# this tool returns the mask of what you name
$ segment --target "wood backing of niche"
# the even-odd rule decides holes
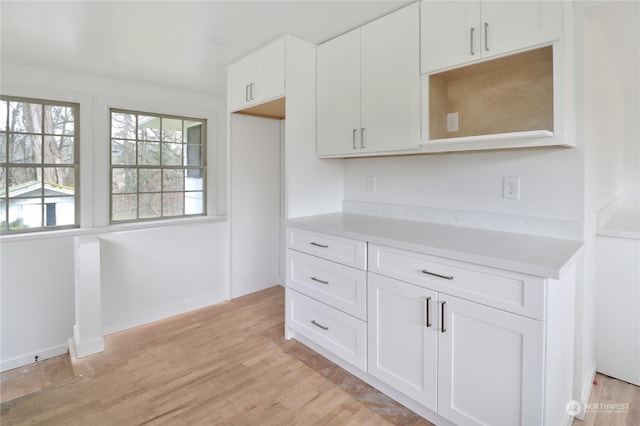
[[[552,46],[481,63],[433,75],[429,79],[429,105],[430,139],[438,139],[539,130],[553,131],[553,69]],[[459,132],[446,132],[446,114],[450,112],[459,112]]]

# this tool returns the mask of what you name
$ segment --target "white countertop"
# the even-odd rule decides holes
[[[580,252],[584,242],[479,229],[436,224],[345,213],[333,213],[321,215],[295,218],[285,220],[285,225],[304,229],[418,252],[548,278],[558,279],[572,263]]]

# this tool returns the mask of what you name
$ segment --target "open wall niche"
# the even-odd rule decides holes
[[[540,137],[553,136],[554,129],[553,92],[553,47],[549,46],[436,74],[429,75],[429,139],[432,141],[492,135],[508,134],[512,137]],[[458,131],[447,131],[447,114],[458,112]]]

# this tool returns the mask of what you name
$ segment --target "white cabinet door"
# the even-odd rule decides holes
[[[250,55],[230,65],[228,69],[228,87],[229,91],[228,96],[228,106],[230,111],[241,109],[250,103],[250,83],[255,82],[256,76],[256,70],[255,57]]]
[[[361,126],[360,131],[361,149],[367,152],[393,151],[417,148],[420,141],[420,91],[419,4],[416,3],[361,27]]]
[[[421,40],[422,44],[421,69],[424,73],[480,59],[481,55],[480,48],[480,1],[435,1],[423,2],[421,6]]]
[[[481,8],[482,56],[488,57],[540,44],[562,38],[562,1],[554,1],[536,0],[538,1],[481,1]]]
[[[368,279],[368,372],[379,379],[429,408],[435,411],[437,404],[437,338],[436,307],[437,293],[420,287],[370,273]]]
[[[426,73],[463,64],[469,62],[527,48],[560,39],[562,35],[562,2],[541,0],[531,1],[449,1],[422,2],[421,17],[421,37],[422,45],[421,72]]]
[[[263,47],[257,51],[229,66],[228,70],[229,104],[229,111],[243,110],[242,109],[284,96],[285,92],[284,76],[285,72],[285,38],[281,38]]]
[[[360,29],[356,29],[317,47],[317,155],[330,155],[351,154],[359,151],[360,143],[359,137],[360,127]]]
[[[444,308],[444,322],[439,324],[438,337],[438,413],[455,423],[468,425],[479,424],[504,425],[531,424],[542,424],[543,420],[543,326],[540,322],[451,296],[440,294],[441,304],[439,318]]]
[[[281,38],[265,46],[256,52],[256,73],[255,84],[253,88],[252,99],[253,103],[260,103],[284,96],[285,94],[285,38]]]
[[[416,3],[321,45],[317,49],[317,155],[322,156],[346,156],[365,153],[418,149],[420,137],[419,5]]]

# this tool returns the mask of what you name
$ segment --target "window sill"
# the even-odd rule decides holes
[[[83,228],[79,228],[51,231],[46,231],[0,236],[0,242],[4,243],[34,240],[39,240],[51,238],[62,238],[89,235],[98,235],[139,230],[153,229],[200,224],[223,222],[227,221],[227,216],[199,216],[194,217],[153,221],[118,224],[103,227]]]

